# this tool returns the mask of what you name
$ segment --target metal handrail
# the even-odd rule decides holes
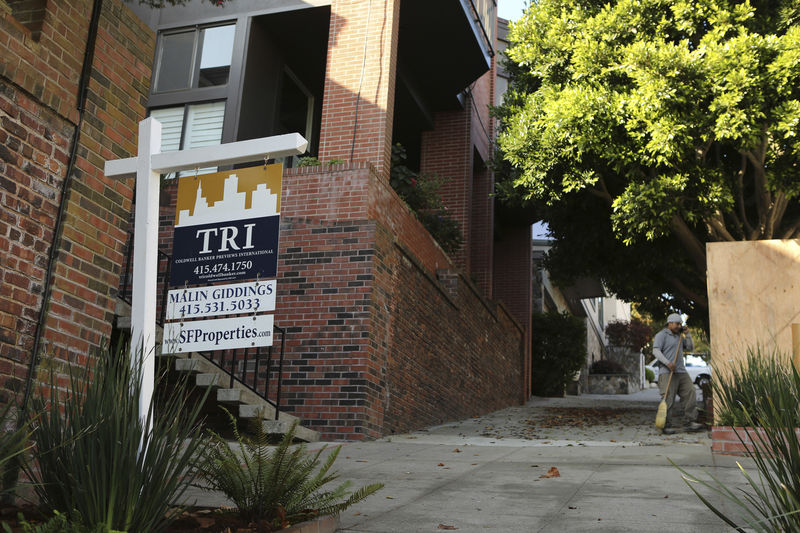
[[[270,400],[269,396],[272,367],[272,359],[273,347],[269,345],[266,355],[267,364],[266,371],[263,377],[264,384],[263,391],[259,389],[259,371],[264,354],[262,348],[255,348],[255,354],[251,353],[252,348],[241,349],[243,360],[237,358],[237,350],[228,350],[220,351],[219,363],[216,358],[216,352],[211,351],[201,352],[195,352],[216,366],[230,377],[229,388],[233,388],[236,380],[275,408],[275,420],[279,419],[285,349],[286,329],[274,325],[274,330],[281,333],[280,354],[278,362],[277,387],[275,401]],[[161,311],[158,315],[157,322],[162,328],[165,321],[171,264],[171,256],[158,249],[158,260],[160,265],[162,260],[166,260],[166,268],[159,272],[158,283],[163,285],[163,293],[161,299]],[[130,305],[132,298],[132,287],[129,291],[131,273],[131,263],[133,255],[132,234],[129,234],[128,247],[119,290],[118,297]],[[247,367],[252,354],[254,362],[254,370],[252,374],[252,381],[247,379],[248,372]],[[237,372],[237,362],[242,362],[241,372]],[[230,364],[226,364],[227,359],[226,352],[230,352]]]

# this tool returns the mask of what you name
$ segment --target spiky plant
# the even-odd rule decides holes
[[[759,359],[761,351],[757,349],[749,351],[747,360],[734,369],[730,376],[742,380],[737,384],[733,379],[717,386],[715,393],[726,392],[726,404],[733,414],[736,424],[758,429],[758,433],[752,433],[754,444],[745,447],[747,456],[753,460],[758,476],[750,475],[739,463],[747,488],[734,490],[710,474],[704,480],[678,467],[688,485],[708,508],[730,526],[741,532],[750,531],[765,533],[800,531],[800,444],[796,430],[798,424],[796,391],[800,391],[800,372],[787,363],[789,359],[774,351],[769,358]],[[735,429],[740,440],[745,445],[748,438],[747,429]],[[727,503],[726,510],[716,500]]]
[[[790,364],[788,356],[779,353],[776,348],[769,350],[758,346],[747,350],[746,358],[741,364],[733,366],[728,372],[717,375],[712,382],[715,401],[719,405],[717,419],[719,425],[741,426],[750,425],[746,412],[755,417],[760,415],[759,406],[769,398],[779,409],[784,409],[794,414],[792,426],[797,428],[800,423],[800,411],[796,410],[800,402],[800,377]],[[756,418],[756,425],[762,425]]]
[[[73,525],[79,524],[89,531],[124,531],[130,533],[147,533],[163,531],[183,510],[179,504],[182,496],[196,476],[195,459],[203,442],[198,422],[200,404],[188,409],[187,381],[172,385],[160,403],[152,402],[144,421],[140,419],[138,403],[142,384],[140,374],[141,356],[132,361],[125,346],[96,357],[93,368],[86,367],[82,372],[70,368],[68,391],[62,392],[52,377],[47,397],[35,397],[35,412],[41,413],[33,425],[32,437],[37,464],[26,469],[45,516],[59,512]],[[156,383],[156,391],[166,388],[163,373]]]
[[[12,415],[14,405],[9,401],[0,411],[0,484],[0,497],[14,491],[17,476],[19,461],[26,450],[30,448],[28,441],[30,434],[30,424],[24,421],[20,425]]]
[[[212,432],[202,470],[202,477],[207,483],[203,489],[222,492],[231,500],[240,519],[256,523],[267,522],[272,528],[279,528],[323,515],[337,514],[372,494],[384,486],[380,483],[368,485],[354,492],[349,491],[350,481],[343,482],[330,491],[322,488],[339,477],[330,471],[342,447],[337,447],[322,461],[324,447],[314,453],[308,453],[304,444],[292,447],[297,425],[296,421],[277,446],[272,445],[262,423],[254,424],[251,438],[241,433],[234,417],[227,410],[236,442],[233,446],[218,434]]]

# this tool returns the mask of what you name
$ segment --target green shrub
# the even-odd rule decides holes
[[[533,359],[532,385],[534,394],[542,396],[562,396],[567,384],[572,381],[574,374],[582,368],[586,359],[586,326],[584,320],[566,313],[549,312],[542,314],[534,314],[532,322],[533,338],[532,347]]]
[[[451,255],[458,251],[463,243],[463,237],[459,223],[451,217],[441,198],[439,191],[445,180],[434,175],[422,174],[411,170],[406,164],[407,157],[405,149],[401,145],[397,144],[392,147],[390,178],[390,185],[407,204],[430,234],[439,244],[445,252]]]
[[[653,370],[649,368],[645,368],[645,374],[646,380],[650,383],[655,382],[656,380],[655,374]]]
[[[34,399],[35,412],[41,413],[33,427],[32,436],[37,464],[25,466],[45,516],[61,513],[78,531],[79,525],[92,532],[117,530],[132,533],[162,532],[183,510],[177,503],[196,476],[195,459],[202,441],[197,418],[202,401],[190,409],[185,409],[188,396],[186,380],[168,388],[159,378],[155,388],[164,396],[158,404],[156,417],[156,401],[151,406],[144,422],[139,418],[138,405],[142,385],[140,376],[141,360],[137,359],[132,366],[127,349],[122,348],[97,357],[93,368],[86,368],[81,372],[70,370],[69,390],[65,394],[60,391],[52,377],[48,397],[54,401],[63,395],[59,402],[63,412],[50,401],[40,397]]]
[[[589,369],[589,374],[626,374],[627,372],[621,364],[615,361],[606,359],[602,359],[593,362]]]
[[[92,528],[85,526],[76,514],[74,519],[70,519],[65,515],[55,511],[54,516],[42,523],[32,524],[24,519],[21,513],[19,515],[19,524],[22,533],[128,533],[109,529],[102,524],[98,524]],[[6,523],[2,523],[5,533],[13,533],[12,529]]]
[[[29,449],[28,440],[30,436],[30,424],[26,422],[19,424],[12,415],[13,409],[13,404],[9,402],[0,411],[0,480],[3,484],[0,488],[0,496],[14,492],[19,462],[24,452]]]
[[[383,487],[380,483],[368,485],[353,493],[349,492],[350,482],[343,482],[331,490],[322,490],[323,486],[335,480],[339,475],[329,472],[341,448],[335,447],[323,463],[320,459],[325,447],[312,454],[307,454],[304,444],[292,448],[296,426],[296,422],[277,447],[272,446],[260,420],[255,424],[252,437],[246,437],[238,429],[235,418],[228,413],[238,446],[235,451],[225,439],[212,432],[207,454],[203,462],[202,475],[207,482],[206,490],[220,491],[234,503],[237,513],[242,520],[259,524],[267,523],[270,527],[278,529],[322,515],[336,514],[365,498]]]
[[[614,346],[624,347],[628,347],[637,352],[643,348],[649,343],[653,336],[652,329],[641,320],[635,318],[630,321],[626,321],[616,320],[608,323],[605,329],[605,332],[610,344]]]
[[[778,409],[784,409],[793,414],[793,427],[800,427],[800,412],[797,408],[800,403],[800,382],[796,371],[790,363],[788,357],[781,355],[776,349],[769,352],[758,347],[747,351],[746,359],[723,374],[717,374],[712,382],[715,400],[719,404],[717,421],[718,425],[739,426],[747,425],[753,416],[758,423],[759,408],[767,400],[764,391],[769,391],[768,396]]]
[[[747,454],[753,461],[759,474],[755,478],[739,465],[749,488],[732,490],[723,482],[708,473],[708,479],[702,480],[680,468],[688,485],[708,508],[730,526],[741,532],[746,527],[753,531],[766,533],[800,531],[800,443],[794,429],[798,426],[797,393],[800,388],[800,374],[788,363],[788,359],[777,352],[762,354],[760,349],[748,350],[747,360],[739,364],[730,375],[715,383],[715,393],[729,393],[723,403],[730,411],[731,403],[739,400],[745,401],[731,415],[731,420],[743,426],[761,427],[761,446],[749,448]],[[737,429],[737,435],[743,443],[746,436]],[[712,494],[701,494],[700,487],[707,489]],[[715,501],[719,499],[726,503],[724,508]],[[766,374],[772,370],[778,375],[771,377]]]

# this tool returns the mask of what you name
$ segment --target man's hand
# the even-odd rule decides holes
[[[676,364],[672,362],[671,362],[666,365],[669,369],[671,372],[675,370],[676,366]]]

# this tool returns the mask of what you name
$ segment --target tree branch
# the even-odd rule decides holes
[[[687,225],[680,215],[674,214],[670,222],[673,233],[686,250],[690,257],[693,261],[698,274],[705,276],[706,268],[706,258],[704,246]]]
[[[692,290],[688,287],[679,279],[674,277],[668,279],[669,282],[677,291],[691,300],[696,304],[704,309],[708,309],[708,302],[707,297]]]
[[[763,158],[765,157],[766,143],[766,137],[765,135],[758,156],[751,151],[744,152],[753,165],[754,185],[754,192],[758,216],[758,231],[750,233],[757,238],[762,238],[767,224],[767,213],[772,203],[772,199],[767,182],[765,172]]]
[[[733,221],[734,227],[738,236],[737,240],[746,240],[746,236],[743,229],[742,223],[735,211],[730,211],[728,214]]]
[[[797,238],[797,234],[800,230],[800,218],[798,218],[785,230],[782,236],[783,239]]]
[[[770,239],[773,238],[776,230],[780,225],[780,221],[784,215],[788,205],[788,201],[784,192],[779,190],[776,194],[773,204],[770,207],[768,213],[767,221],[764,233],[764,238]]]
[[[701,147],[696,148],[696,154],[699,159],[704,162],[705,158],[707,154],[714,142],[714,138],[712,137]]]
[[[753,228],[750,226],[745,209],[744,196],[744,177],[747,166],[747,156],[743,153],[741,156],[741,164],[739,172],[737,174],[737,203],[739,208],[741,220],[743,227],[743,232],[749,234],[753,234]]]
[[[600,186],[600,191],[595,187],[588,189],[590,193],[607,201],[610,207],[613,203],[613,199],[608,190],[602,178],[599,178],[597,182]]]
[[[722,213],[718,209],[713,216],[706,221],[711,231],[711,233],[720,238],[717,240],[732,241],[736,241],[737,239],[733,237],[726,227]]]

